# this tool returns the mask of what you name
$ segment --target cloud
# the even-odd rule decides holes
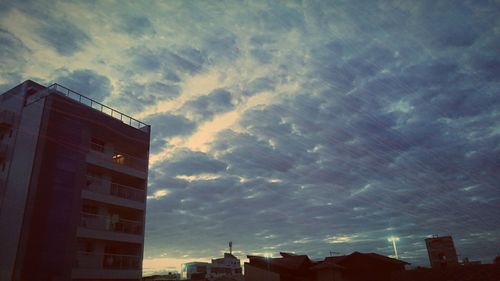
[[[210,120],[217,114],[223,113],[228,111],[234,108],[232,96],[230,92],[224,89],[216,89],[208,94],[189,101],[184,104],[181,110],[189,114],[193,115],[194,119],[201,121],[206,121]]]
[[[173,155],[167,160],[157,165],[164,169],[168,174],[173,175],[184,175],[188,176],[200,174],[205,173],[217,173],[222,171],[226,169],[226,164],[218,160],[212,158],[208,155],[201,152],[196,152],[185,149],[180,149],[175,151]]]
[[[69,71],[62,69],[53,80],[55,82],[73,90],[81,94],[91,98],[100,102],[107,98],[111,93],[111,84],[109,79],[105,76],[101,75],[94,71],[89,69],[81,69],[69,72]]]
[[[150,92],[154,93],[160,100],[170,100],[175,98],[179,96],[180,94],[180,88],[178,85],[174,84],[170,84],[159,82],[152,82],[148,84],[147,85],[147,91]]]
[[[487,1],[456,3],[427,1],[417,3],[373,1],[363,3],[324,1],[258,3],[254,2],[222,3],[189,2],[122,5],[118,7],[97,2],[91,5],[49,5],[43,2],[18,5],[3,14],[6,18],[21,9],[26,14],[38,15],[35,11],[53,7],[56,15],[66,15],[77,7],[82,14],[93,11],[91,20],[81,16],[72,23],[82,31],[96,37],[81,41],[69,38],[86,59],[74,61],[75,69],[96,71],[101,67],[113,86],[113,93],[104,100],[121,110],[141,113],[152,126],[151,151],[161,158],[150,168],[149,191],[146,232],[146,255],[152,258],[189,256],[193,260],[218,256],[226,241],[234,241],[240,257],[250,253],[294,251],[318,258],[326,256],[333,242],[336,251],[347,254],[355,250],[392,255],[392,248],[386,237],[392,235],[400,236],[399,250],[403,259],[418,265],[427,265],[424,238],[430,234],[453,233],[457,248],[471,257],[490,261],[495,254],[488,245],[498,243],[499,198],[497,189],[500,134],[498,119],[498,45],[499,7]],[[18,28],[12,20],[2,24],[3,59],[12,66],[8,73],[14,79],[51,66],[39,55],[52,45],[37,47],[34,53],[19,46],[40,41],[36,32]],[[202,123],[229,115],[236,116],[226,130],[220,130],[201,152],[180,148],[200,132]],[[34,19],[43,28],[62,19],[53,19],[50,12]],[[75,79],[74,72],[64,71],[53,75]],[[165,104],[174,109],[166,113],[152,112]],[[103,34],[107,30],[120,30],[119,34],[111,34],[113,43]],[[62,56],[52,64],[66,63],[69,58]],[[28,69],[18,62],[31,62]],[[100,48],[96,56],[93,44]]]
[[[267,77],[260,77],[251,81],[245,89],[243,93],[243,95],[248,96],[252,96],[259,93],[266,91],[271,91],[275,89],[275,85],[276,83],[274,81]]]
[[[151,153],[156,153],[167,144],[166,139],[176,136],[186,136],[192,133],[196,128],[196,124],[184,117],[183,116],[175,115],[168,113],[163,113],[161,114],[156,114],[151,116],[146,119],[146,122],[152,126]]]
[[[6,90],[12,87],[15,83],[19,83],[22,78],[21,77],[27,62],[26,58],[31,52],[20,39],[10,32],[0,28],[0,62],[3,66],[0,72],[2,79],[0,87],[0,91]]]
[[[142,16],[123,16],[118,26],[118,30],[126,34],[128,34],[134,37],[139,37],[145,35],[153,35],[156,33],[154,28],[151,22],[148,17]]]
[[[76,25],[66,20],[52,20],[44,23],[39,27],[37,28],[36,32],[41,39],[63,56],[71,56],[82,50],[87,43],[91,42],[91,39],[86,32]]]

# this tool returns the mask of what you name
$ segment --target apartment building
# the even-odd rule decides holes
[[[57,84],[46,87],[29,80],[0,95],[0,251],[0,280],[22,281],[27,280],[141,280],[142,270],[150,130],[150,126],[114,109]]]

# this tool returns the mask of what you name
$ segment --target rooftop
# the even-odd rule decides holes
[[[135,128],[139,129],[150,126],[130,116],[83,95],[61,85],[54,83],[45,89],[34,94],[28,97],[26,104],[29,104],[43,98],[51,93],[57,93],[101,112],[121,121],[126,124]]]

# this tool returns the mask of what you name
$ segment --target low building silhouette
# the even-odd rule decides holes
[[[180,274],[175,272],[169,272],[166,274],[160,274],[148,276],[142,278],[142,281],[165,281],[180,280]]]
[[[460,266],[456,266],[444,268],[420,268],[406,271],[394,272],[391,277],[391,281],[465,281],[496,281],[500,280],[500,265],[492,264],[472,264],[474,265]]]
[[[405,270],[406,262],[381,255],[373,253],[365,253],[355,252],[349,255],[328,257],[321,261],[313,261],[306,255],[298,255],[282,252],[280,258],[268,258],[260,256],[248,256],[249,262],[245,264],[245,281],[252,281],[262,280],[279,281],[362,281],[389,281],[392,273]]]

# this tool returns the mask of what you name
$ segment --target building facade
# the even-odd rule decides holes
[[[0,280],[10,281],[39,280],[140,280],[142,275],[142,264],[150,131],[150,126],[89,98],[56,84],[46,87],[31,81],[27,81],[0,95],[0,247]]]
[[[428,253],[430,264],[432,268],[442,268],[459,265],[458,256],[451,236],[444,236],[440,237],[436,236],[431,238],[426,238],[425,241]]]

